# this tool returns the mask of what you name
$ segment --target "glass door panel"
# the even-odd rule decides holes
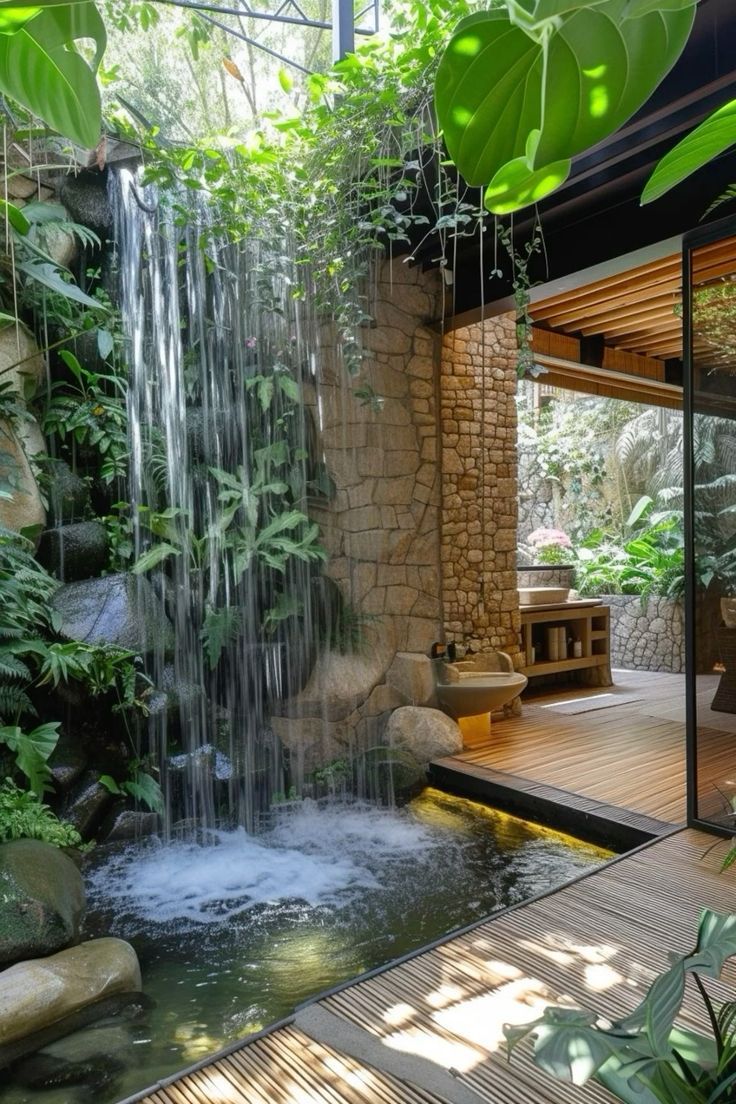
[[[722,828],[736,827],[736,556],[736,225],[732,220],[721,237],[713,238],[713,230],[697,232],[686,239],[684,310],[685,314],[686,395],[685,505],[688,536],[688,689],[689,801],[690,819]]]

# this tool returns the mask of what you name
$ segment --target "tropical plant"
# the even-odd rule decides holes
[[[42,419],[43,433],[58,438],[70,451],[73,462],[77,448],[92,450],[98,457],[100,478],[108,484],[126,475],[129,454],[127,432],[126,386],[124,376],[113,367],[107,373],[98,373],[83,367],[74,353],[63,348],[58,355],[72,375],[72,381],[57,381],[52,384]]]
[[[642,193],[642,204],[647,204],[661,197],[696,171],[727,150],[736,142],[736,100],[731,100],[720,107],[662,158],[651,175]],[[716,200],[716,205],[734,197],[730,192]]]
[[[41,119],[53,130],[85,147],[94,147],[98,142],[101,126],[101,104],[96,75],[106,44],[106,34],[103,21],[92,0],[69,4],[48,0],[7,0],[0,7],[0,91]],[[96,45],[92,61],[87,61],[78,44],[89,39]]]
[[[684,538],[681,512],[672,510],[655,513],[653,498],[643,495],[633,509],[627,521],[628,538],[620,544],[610,540],[601,530],[594,530],[577,550],[575,578],[577,588],[581,594],[619,593],[641,595],[644,604],[653,594],[677,598],[682,597],[684,586]]]
[[[643,105],[681,55],[693,25],[697,0],[504,0],[498,7],[470,15],[458,25],[443,55],[436,75],[435,100],[438,118],[450,155],[468,184],[485,188],[484,205],[495,214],[508,214],[542,199],[561,185],[570,173],[572,158],[610,136]]]
[[[79,848],[82,843],[81,837],[73,825],[63,822],[32,791],[20,789],[9,777],[0,786],[0,842],[26,838],[40,840],[55,846]]]
[[[159,783],[150,772],[150,764],[139,759],[133,759],[128,764],[128,775],[124,780],[116,781],[110,774],[104,774],[100,777],[99,781],[108,791],[117,796],[129,797],[144,805],[152,812],[163,814],[165,807],[164,797]]]
[[[567,1007],[548,1007],[539,1019],[529,1024],[504,1026],[510,1056],[523,1039],[534,1039],[534,1062],[551,1075],[579,1086],[594,1078],[626,1104],[724,1104],[732,1099],[736,1080],[736,1001],[715,1005],[707,991],[701,977],[718,978],[726,960],[736,955],[736,916],[705,910],[701,916],[696,942],[691,952],[672,958],[672,965],[653,982],[644,998],[629,1016],[606,1026],[595,1012]],[[704,1003],[711,1034],[707,1035],[674,1026],[690,976]]]

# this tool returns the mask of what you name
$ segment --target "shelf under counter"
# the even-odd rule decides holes
[[[527,662],[519,669],[528,678],[571,672],[582,672],[582,680],[590,685],[603,686],[612,684],[610,669],[610,608],[595,600],[581,601],[543,606],[525,605],[521,607],[521,648]],[[533,663],[534,647],[541,649],[546,641],[546,629],[554,626],[566,628],[566,636],[580,644],[581,655],[554,660],[542,659]]]

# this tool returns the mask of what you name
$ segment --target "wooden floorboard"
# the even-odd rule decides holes
[[[685,723],[652,715],[653,710],[671,708],[684,700],[684,676],[633,672],[617,673],[614,691],[564,688],[524,702],[523,716],[494,721],[488,746],[437,761],[452,769],[487,768],[517,776],[641,814],[669,824],[682,824],[685,819]],[[640,695],[643,699],[573,716],[553,711],[557,703],[611,694]]]
[[[719,872],[723,847],[711,851],[712,837],[682,829],[547,896],[500,914],[470,931],[313,1004],[363,1038],[389,1062],[416,1055],[488,1104],[612,1104],[614,1098],[599,1085],[576,1089],[540,1074],[523,1048],[509,1065],[503,1043],[502,1024],[532,1019],[549,1001],[593,1008],[614,1019],[631,1011],[659,970],[666,966],[668,951],[682,952],[691,947],[702,907],[731,912],[736,905],[733,874]],[[382,1070],[380,1057],[369,1064],[292,1025],[277,1030],[148,1095],[146,1104],[393,1104],[438,1104],[446,1098]],[[703,1029],[705,1020],[696,994],[688,992],[680,1022]],[[736,972],[728,966],[724,980],[709,986],[719,1000],[736,998]]]

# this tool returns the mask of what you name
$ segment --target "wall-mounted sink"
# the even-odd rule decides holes
[[[533,605],[556,604],[563,603],[567,601],[569,594],[569,587],[539,586],[537,587],[522,587],[518,588],[519,601],[521,605]]]
[[[465,675],[458,681],[437,684],[437,695],[440,705],[455,719],[491,712],[504,706],[523,691],[527,684],[527,679],[523,674],[514,672],[483,672],[473,677]]]

